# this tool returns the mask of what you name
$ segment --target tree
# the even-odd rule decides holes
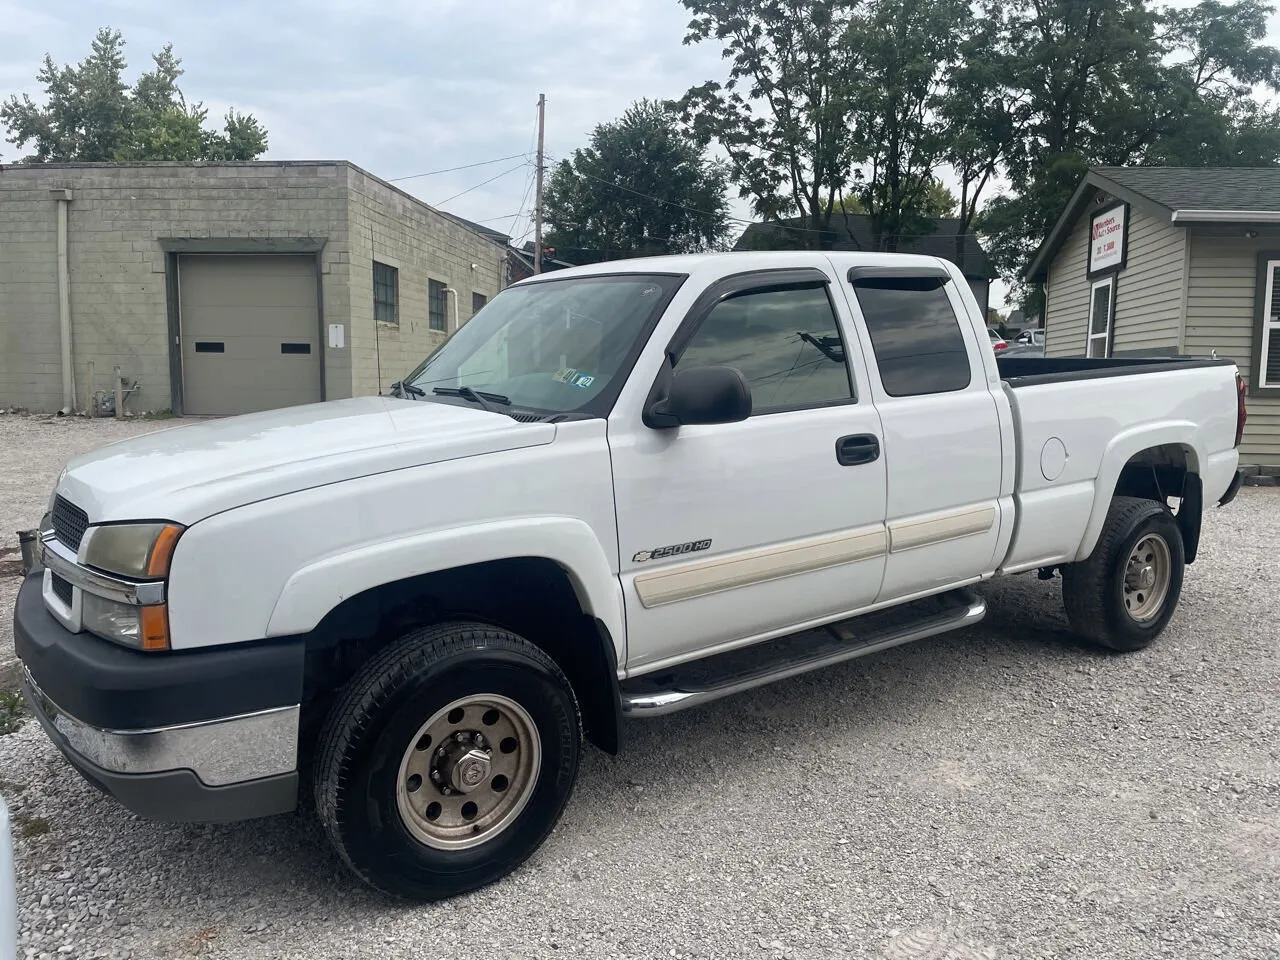
[[[873,248],[893,251],[902,237],[931,232],[935,218],[950,215],[956,199],[938,194],[936,174],[946,156],[945,120],[938,115],[950,72],[957,68],[960,40],[971,21],[966,0],[681,0],[694,14],[685,43],[719,40],[730,63],[728,79],[691,88],[678,104],[682,117],[703,144],[716,142],[729,156],[735,182],[758,216],[770,221],[798,214],[799,223],[768,242],[820,248],[829,240],[832,215],[857,212],[870,218]]]
[[[717,40],[731,66],[725,83],[711,81],[689,90],[675,106],[701,144],[718,143],[728,156],[740,197],[751,200],[754,214],[770,221],[798,212],[802,220],[797,235],[814,247],[828,226],[838,196],[851,182],[856,146],[849,99],[849,84],[853,66],[848,38],[857,0],[680,0],[693,15],[684,43]]]
[[[963,237],[974,231],[985,192],[998,179],[1028,120],[1027,95],[1017,82],[1010,50],[1007,5],[1001,0],[987,0],[973,30],[959,42],[958,65],[951,73],[949,87],[938,112],[945,125],[945,161],[959,182],[960,196],[955,200],[957,224],[953,260],[963,265],[966,248]]]
[[[1038,0],[1010,11],[1001,61],[1005,83],[1018,92],[1017,135],[1002,164],[1011,188],[982,211],[980,230],[991,239],[993,259],[1008,275],[1016,275],[1051,228],[1089,166],[1142,164],[1263,165],[1280,162],[1280,120],[1275,109],[1253,99],[1254,83],[1275,89],[1280,76],[1280,52],[1262,44],[1269,8],[1254,0],[1229,4],[1207,0],[1190,9],[1156,11],[1143,0]]]
[[[544,200],[549,232],[547,244],[577,262],[695,251],[722,247],[728,233],[727,172],[722,164],[707,161],[701,147],[681,131],[667,106],[644,99],[632,105],[618,121],[596,126],[588,146],[574,151],[573,158],[559,161],[552,174]]]
[[[1162,46],[1171,62],[1167,74],[1166,120],[1161,136],[1143,158],[1144,162],[1177,165],[1237,165],[1273,161],[1280,156],[1280,118],[1275,107],[1265,107],[1251,96],[1253,87],[1280,89],[1280,50],[1262,43],[1267,33],[1267,18],[1274,8],[1252,0],[1227,5],[1216,0],[1204,0],[1195,7],[1166,9],[1161,16]]]
[[[102,27],[93,41],[90,54],[76,66],[57,66],[48,54],[36,78],[45,89],[46,102],[39,106],[28,96],[10,96],[0,107],[0,119],[7,127],[8,141],[21,149],[32,143],[35,149],[25,162],[100,162],[150,160],[245,160],[257,158],[267,149],[267,133],[253,116],[228,111],[221,132],[206,128],[207,110],[199,103],[189,105],[177,82],[183,72],[170,44],[152,56],[154,69],[141,75],[131,90],[122,79],[127,65],[123,52],[125,44],[119,31]]]
[[[931,180],[925,186],[914,209],[919,215],[931,220],[952,218],[956,216],[958,202],[953,192],[938,180]],[[832,211],[837,214],[866,215],[867,211],[860,199],[851,193],[836,201]]]
[[[857,9],[844,38],[850,61],[859,67],[849,78],[847,93],[853,130],[853,157],[859,165],[853,190],[869,218],[874,249],[893,252],[901,238],[932,232],[936,214],[928,209],[931,191],[938,189],[935,174],[946,154],[946,123],[940,112],[970,16],[967,0],[871,0]]]

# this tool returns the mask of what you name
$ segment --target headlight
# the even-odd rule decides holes
[[[82,624],[85,629],[99,636],[128,646],[148,651],[169,649],[167,608],[165,604],[141,606],[117,602],[83,591],[82,596]]]
[[[159,579],[167,576],[174,548],[184,528],[175,524],[149,523],[109,525],[94,528],[85,549],[84,563],[109,573],[136,579]]]

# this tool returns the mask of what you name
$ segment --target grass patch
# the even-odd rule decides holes
[[[26,715],[25,703],[21,694],[14,692],[0,692],[0,736],[11,734],[15,732],[21,727]]]
[[[26,839],[47,835],[51,830],[51,824],[45,819],[38,816],[21,813],[13,814],[12,819],[19,835]]]
[[[177,415],[170,409],[162,409],[164,410],[150,411],[144,414],[142,419],[147,420],[165,420],[177,418]]]

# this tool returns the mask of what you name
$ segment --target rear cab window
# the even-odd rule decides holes
[[[892,397],[908,397],[964,390],[972,383],[973,375],[966,339],[947,290],[950,278],[943,270],[932,271],[927,268],[911,271],[854,267],[848,276],[871,339],[875,362],[885,392]]]

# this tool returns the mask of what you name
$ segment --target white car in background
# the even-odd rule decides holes
[[[1010,347],[1007,355],[1029,357],[1043,357],[1045,352],[1045,331],[1041,329],[1028,329],[1021,332],[1014,340]]]
[[[993,350],[998,352],[1007,349],[1009,346],[1008,342],[1002,338],[998,331],[994,328],[988,326],[987,331],[991,344]]]

